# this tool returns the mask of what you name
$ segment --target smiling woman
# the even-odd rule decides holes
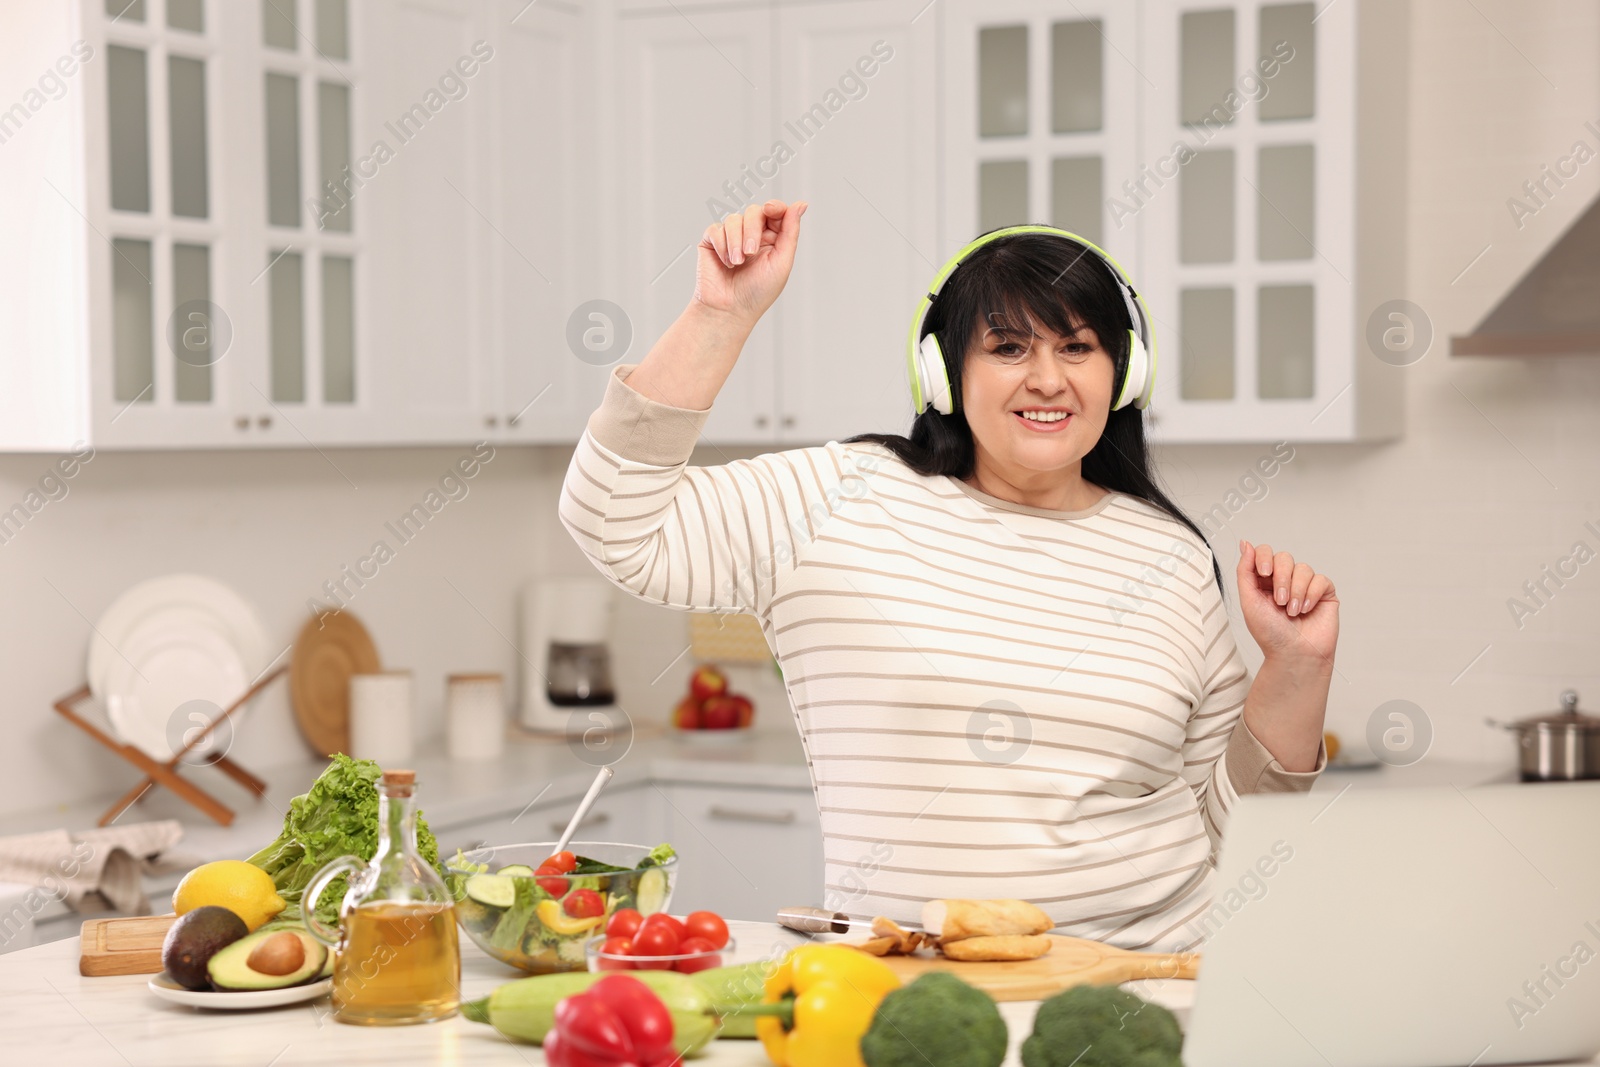
[[[1064,932],[1132,949],[1190,949],[1193,921],[1211,907],[1217,850],[1232,802],[1244,792],[1307,790],[1327,761],[1320,739],[1337,605],[1327,580],[1288,559],[1242,548],[1237,573],[1247,623],[1270,657],[1253,686],[1232,636],[1218,565],[1203,536],[1152,484],[1140,417],[1150,379],[1140,370],[1134,307],[1105,261],[1059,236],[998,236],[943,272],[911,338],[918,414],[909,437],[867,436],[707,467],[686,466],[702,425],[747,336],[788,279],[804,205],[768,201],[710,226],[702,240],[695,299],[640,364],[615,367],[567,472],[559,511],[563,523],[600,572],[638,598],[681,610],[748,612],[757,618],[781,667],[817,793],[826,857],[825,903],[835,910],[917,924],[924,901],[941,898],[1015,898],[1035,902]],[[1284,618],[1259,583],[1290,589],[1306,618]]]

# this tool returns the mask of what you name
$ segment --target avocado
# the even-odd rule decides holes
[[[260,930],[234,942],[212,956],[207,966],[210,985],[218,991],[252,991],[282,988],[317,980],[321,977],[328,958],[328,949],[305,930],[280,929],[272,931]]]
[[[207,963],[219,951],[247,936],[249,930],[242,918],[225,907],[207,905],[192,910],[177,918],[167,933],[162,950],[162,964],[173,980],[185,988],[192,990],[206,990],[211,988],[207,975]]]

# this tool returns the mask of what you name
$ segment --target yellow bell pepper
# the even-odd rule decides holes
[[[859,1048],[861,1038],[869,1028],[877,1006],[888,992],[902,985],[895,972],[879,959],[852,947],[819,943],[800,946],[790,951],[765,982],[762,1009],[757,1009],[756,1033],[775,1067],[864,1067]]]

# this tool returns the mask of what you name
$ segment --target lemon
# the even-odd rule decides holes
[[[236,860],[222,860],[204,864],[193,869],[182,879],[174,891],[173,902],[174,911],[180,916],[201,906],[211,905],[223,907],[237,914],[252,932],[283,910],[287,903],[277,894],[273,880],[265,871],[247,862]]]

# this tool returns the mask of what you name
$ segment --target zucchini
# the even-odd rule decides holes
[[[470,900],[495,908],[508,909],[516,902],[516,879],[501,875],[479,874],[468,878],[463,889]]]
[[[513,864],[501,867],[497,874],[507,876],[521,876],[532,877],[536,876],[536,872],[533,868],[520,864]]]
[[[461,1003],[461,1014],[470,1021],[488,1023],[506,1037],[540,1044],[554,1025],[554,1008],[561,999],[584,992],[610,972],[571,972],[516,979],[495,989],[487,998]],[[673,971],[627,971],[628,975],[648,985],[662,1000],[673,1017],[673,1044],[680,1056],[689,1056],[709,1042],[716,1034],[720,1022],[707,991],[688,976]]]
[[[666,905],[668,887],[666,875],[658,866],[644,870],[639,878],[636,891],[637,909],[643,916],[660,912]]]

